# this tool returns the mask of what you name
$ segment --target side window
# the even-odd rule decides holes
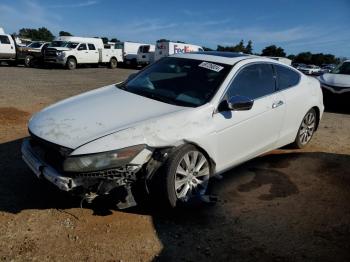
[[[284,66],[278,65],[274,65],[276,71],[277,79],[277,89],[279,90],[283,90],[293,86],[297,85],[300,79],[300,75],[296,72]]]
[[[227,94],[230,97],[238,95],[245,96],[252,99],[256,99],[273,93],[275,90],[275,83],[272,65],[264,63],[262,64],[255,64],[249,65],[245,67],[237,74],[229,88]]]
[[[10,40],[9,40],[8,36],[4,35],[0,35],[0,43],[3,44],[10,44]]]
[[[80,46],[78,48],[79,52],[81,50],[87,50],[86,44],[80,44]]]
[[[89,50],[96,50],[96,49],[94,44],[88,44]]]

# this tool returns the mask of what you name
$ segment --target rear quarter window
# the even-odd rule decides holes
[[[10,40],[9,40],[8,36],[2,35],[0,35],[0,44],[10,44]]]
[[[300,74],[289,68],[284,66],[278,65],[275,64],[274,67],[276,72],[277,82],[277,89],[280,90],[284,90],[291,87],[295,86],[299,83],[300,79]]]
[[[94,44],[88,44],[89,50],[96,50],[96,49]]]

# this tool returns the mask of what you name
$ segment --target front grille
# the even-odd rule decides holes
[[[63,171],[63,163],[66,158],[73,150],[68,148],[62,147],[53,143],[49,142],[38,137],[34,135],[31,135],[31,138],[30,142],[33,152],[38,155],[38,157],[58,171]]]
[[[58,50],[49,48],[45,50],[45,57],[56,57],[56,51]]]

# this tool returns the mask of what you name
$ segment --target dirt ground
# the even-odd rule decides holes
[[[194,209],[184,208],[168,212],[147,204],[119,212],[107,200],[79,209],[79,201],[35,177],[22,161],[20,151],[21,139],[27,135],[26,123],[32,114],[55,101],[95,88],[125,79],[133,71],[128,69],[84,68],[73,71],[40,69],[14,68],[2,66],[0,70],[0,260],[7,261],[292,261],[350,261],[350,112],[349,108],[332,108],[333,113],[326,113],[312,142],[305,150],[295,151],[284,149],[274,151],[231,170],[225,174],[221,180],[212,180],[211,192],[219,197],[217,204]]]

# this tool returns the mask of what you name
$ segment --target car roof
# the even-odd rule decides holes
[[[276,61],[269,58],[260,57],[260,56],[251,55],[240,53],[230,52],[208,51],[202,51],[198,52],[194,52],[181,54],[176,54],[172,57],[186,58],[190,59],[203,60],[211,62],[221,63],[224,64],[233,65],[240,61],[248,59],[258,58],[262,61]]]

